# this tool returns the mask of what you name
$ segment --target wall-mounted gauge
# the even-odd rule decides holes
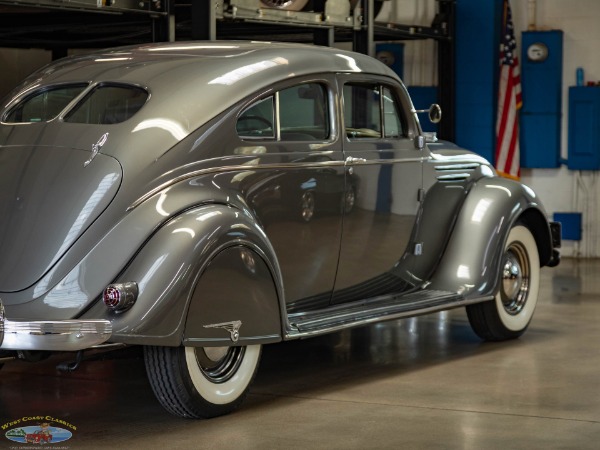
[[[541,62],[547,59],[548,55],[548,48],[545,43],[537,42],[530,45],[527,49],[527,56],[529,60],[537,62]]]

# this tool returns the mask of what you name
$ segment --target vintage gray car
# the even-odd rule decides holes
[[[529,187],[497,176],[487,160],[449,144],[427,144],[406,88],[392,71],[374,58],[341,50],[289,44],[228,42],[191,42],[126,47],[58,60],[34,73],[2,103],[0,113],[0,339],[2,352],[33,360],[37,351],[79,351],[111,344],[143,345],[148,376],[158,399],[173,415],[201,419],[230,412],[242,402],[257,368],[264,344],[308,337],[377,322],[465,306],[474,331],[485,340],[518,338],[528,327],[536,305],[541,266],[558,264],[559,224],[549,223],[539,199]]]

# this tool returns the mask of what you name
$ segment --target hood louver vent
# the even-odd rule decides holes
[[[468,179],[473,171],[480,167],[480,164],[476,163],[462,163],[460,164],[454,164],[440,165],[435,167],[436,173],[436,178],[440,181],[460,181]]]

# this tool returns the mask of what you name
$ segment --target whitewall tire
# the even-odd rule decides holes
[[[535,240],[529,229],[522,225],[516,225],[510,231],[505,245],[500,268],[500,281],[498,290],[493,301],[467,306],[467,312],[470,323],[475,333],[483,339],[499,341],[518,337],[526,330],[532,318],[537,302],[539,292],[540,272],[539,254]]]
[[[145,347],[144,353],[148,378],[157,398],[165,409],[171,413],[181,417],[198,419],[218,416],[232,412],[242,403],[255,376],[261,355],[261,345],[235,347]]]

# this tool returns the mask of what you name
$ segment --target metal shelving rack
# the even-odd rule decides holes
[[[437,0],[438,12],[430,27],[375,22],[373,0],[361,0],[353,11],[348,0],[312,0],[313,12],[296,12],[259,8],[259,0],[14,0],[0,0],[0,46],[18,48],[45,48],[51,50],[54,59],[65,56],[69,48],[99,48],[148,42],[187,40],[243,39],[282,40],[332,46],[336,42],[351,42],[355,51],[373,55],[376,41],[400,41],[420,39],[433,39],[438,43],[439,101],[446,114],[440,125],[440,136],[451,141],[454,136],[453,110],[454,98],[454,23],[455,0]]]
[[[437,0],[438,11],[430,27],[376,22],[373,14],[374,0],[361,0],[356,9],[351,11],[347,0],[314,1],[314,12],[292,12],[257,8],[258,0],[230,0],[226,2],[193,2],[185,6],[175,3],[174,7],[177,38],[200,40],[231,39],[261,39],[290,41],[332,46],[337,42],[352,42],[353,51],[373,55],[376,41],[400,41],[422,39],[433,39],[438,43],[439,101],[445,113],[444,119],[439,125],[439,136],[450,141],[454,138],[454,112],[455,52],[454,48],[455,12],[455,0]]]
[[[168,40],[170,31],[170,1],[144,0],[0,0],[0,46],[11,48],[41,48],[51,50],[54,59],[66,56],[68,48],[99,48],[143,42]]]

